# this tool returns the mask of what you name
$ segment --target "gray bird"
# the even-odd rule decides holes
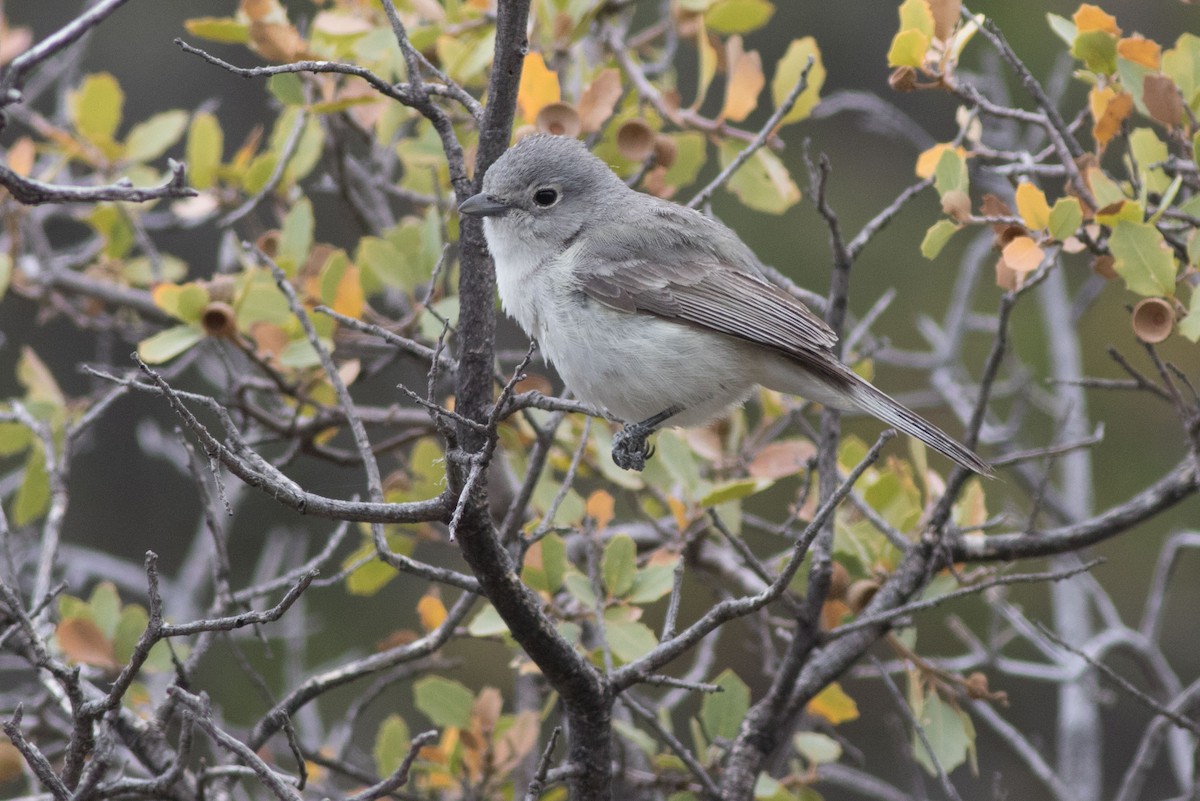
[[[864,411],[917,438],[970,470],[990,476],[990,465],[961,444],[854,373],[832,353],[836,333],[792,295],[769,282],[758,259],[730,228],[694,210],[633,190],[576,139],[533,134],[521,140],[498,159],[484,176],[483,191],[461,203],[460,213],[481,217],[504,308],[538,344],[575,396],[627,423],[614,440],[612,459],[624,469],[642,469],[649,452],[647,437],[660,425],[689,426],[705,423],[744,399],[759,385],[840,409]]]

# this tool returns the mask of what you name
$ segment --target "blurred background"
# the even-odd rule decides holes
[[[200,508],[187,478],[140,455],[134,428],[147,415],[169,432],[174,424],[155,399],[127,398],[96,430],[90,448],[72,467],[72,503],[65,534],[66,541],[95,546],[137,561],[148,547],[158,551],[168,574],[193,534]],[[226,132],[227,151],[255,126],[273,120],[265,81],[238,78],[183,53],[172,42],[188,17],[231,15],[235,0],[132,0],[96,31],[89,44],[86,71],[110,71],[126,91],[125,120],[136,120],[169,108],[214,107]],[[930,144],[955,136],[955,99],[938,91],[899,95],[888,90],[886,52],[896,28],[895,4],[861,0],[833,4],[814,0],[778,0],[772,24],[747,36],[746,46],[760,51],[768,72],[792,39],[810,34],[818,40],[828,74],[824,94],[849,88],[879,94],[928,131]],[[915,322],[921,314],[940,318],[969,236],[958,237],[932,263],[919,256],[919,242],[941,210],[934,192],[925,192],[866,249],[853,269],[851,310],[861,315],[891,286],[899,293],[875,330],[899,347],[923,347]],[[916,149],[911,142],[873,134],[857,116],[841,115],[788,127],[784,157],[807,197],[802,141],[832,161],[829,196],[848,238],[914,180]],[[1105,424],[1106,440],[1093,450],[1099,508],[1125,500],[1181,457],[1179,422],[1165,408],[1133,393],[1091,392],[1090,417]],[[825,293],[830,267],[826,228],[807,199],[780,217],[749,212],[728,194],[719,193],[712,208],[764,259],[810,290]],[[68,394],[82,394],[90,384],[73,365],[99,357],[96,338],[57,318],[40,324],[35,305],[11,295],[0,306],[0,398],[18,392],[13,369],[21,347],[30,344],[50,366]],[[1140,615],[1155,558],[1166,534],[1197,524],[1200,506],[1194,499],[1095,550],[1109,561],[1093,571],[1128,621]],[[367,649],[396,625],[379,611],[392,603],[406,610],[424,589],[397,582],[376,599],[345,599],[315,613],[323,623],[310,655],[315,665],[353,643]],[[1064,47],[1045,23],[1046,11],[1070,17],[1077,3],[993,1],[970,3],[970,10],[992,16],[1036,77],[1048,76]],[[1129,293],[1114,282],[1081,321],[1086,371],[1096,377],[1121,376],[1104,349],[1112,344],[1138,362],[1141,353],[1128,324]],[[1166,617],[1179,623],[1165,652],[1185,683],[1200,672],[1200,651],[1195,645],[1200,586],[1200,554],[1182,557]],[[1127,33],[1137,31],[1168,47],[1182,31],[1200,32],[1200,6],[1171,0],[1100,0]],[[890,705],[875,681],[847,684],[864,715],[843,733],[866,752],[871,771],[884,775],[904,770],[893,736],[870,712]],[[323,538],[330,528],[284,512],[267,498],[256,498],[238,516],[234,547],[247,557],[261,547],[261,534],[284,525],[297,537]],[[1013,700],[1005,715],[1021,730],[1053,733],[1054,692],[1046,685],[1014,682],[1000,686]],[[1116,782],[1149,716],[1123,695],[1113,695],[1104,736],[1116,757],[1107,764]],[[11,24],[31,26],[39,40],[79,13],[78,2],[23,0],[3,6]],[[163,236],[159,247],[186,260],[196,277],[210,273],[218,244],[210,228]],[[1047,350],[1033,303],[1015,314],[1013,347],[1041,380]],[[974,797],[991,797],[990,775],[1002,772],[1011,798],[1038,798],[1036,787],[1024,787],[1002,750],[990,747],[981,739],[981,774]],[[338,243],[345,213],[328,197],[318,203],[317,239]],[[358,472],[312,474],[311,489],[342,496],[359,486]],[[922,628],[922,652],[956,651],[954,641],[928,620]],[[876,382],[894,392],[919,389],[912,374],[881,367]],[[1031,618],[1046,617],[1046,589],[1033,587],[1018,594]],[[1186,368],[1200,365],[1195,345],[1169,342],[1162,352]],[[990,50],[979,37],[965,50],[964,69],[990,68]],[[258,63],[242,48],[197,43],[239,65]],[[1067,258],[1070,285],[1077,288],[1091,274],[1085,257]],[[695,50],[680,47],[680,81],[684,97],[694,69]],[[1072,112],[1085,102],[1086,86],[1074,80],[1062,107]],[[978,600],[954,606],[972,626],[986,620]],[[485,659],[459,676],[473,687],[488,681]],[[286,0],[291,20],[301,22],[317,10],[308,3]],[[1046,421],[1026,434],[1031,443],[1050,441],[1054,423]],[[1010,74],[1005,74],[1017,104],[1032,107]],[[872,437],[878,427],[856,422],[852,428]],[[652,17],[659,4],[647,2],[637,14]],[[755,653],[730,654],[756,665]],[[745,123],[755,129],[769,109]],[[105,343],[119,355],[128,343]],[[988,342],[974,341],[982,361]],[[0,143],[7,147],[14,133],[5,131]],[[64,225],[63,238],[81,235]],[[697,185],[716,173],[710,166]],[[998,289],[980,296],[999,300]]]

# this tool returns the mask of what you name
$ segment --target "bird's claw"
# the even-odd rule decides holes
[[[644,469],[646,462],[654,453],[654,448],[648,443],[647,439],[654,429],[639,423],[624,426],[614,437],[611,452],[614,463],[622,469],[640,471]]]

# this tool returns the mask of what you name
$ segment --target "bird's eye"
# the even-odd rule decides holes
[[[547,208],[554,205],[559,199],[559,195],[558,191],[552,188],[543,188],[536,190],[533,196],[534,202],[538,207]]]

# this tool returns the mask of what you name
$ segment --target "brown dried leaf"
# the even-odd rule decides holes
[[[947,192],[941,197],[942,211],[957,222],[965,222],[971,217],[971,205],[969,195],[962,190],[956,189]]]
[[[727,75],[724,104],[719,119],[737,122],[743,121],[758,106],[758,97],[766,83],[760,55],[757,51],[744,51],[741,35],[730,36],[726,46]]]
[[[948,41],[956,26],[961,15],[962,4],[961,0],[927,0],[935,23],[935,36],[943,41]]]
[[[983,195],[980,211],[983,216],[990,217],[1011,217],[1014,213],[1007,203],[992,193]],[[994,232],[998,235],[1003,233],[1008,226],[1002,223],[997,223],[992,226]]]
[[[60,622],[56,629],[56,636],[60,647],[70,661],[94,666],[107,670],[114,670],[118,667],[115,661],[112,641],[107,638],[95,622],[87,618],[79,617],[69,617]]]
[[[490,735],[494,730],[502,710],[503,702],[500,691],[492,687],[484,687],[477,696],[474,702],[471,715],[472,719],[471,724],[472,730]]]
[[[997,260],[995,267],[996,279],[996,285],[1000,288],[1006,291],[1015,291],[1018,287],[1020,283],[1021,275],[1007,265],[1003,257]]]
[[[538,713],[533,710],[525,710],[515,714],[513,723],[496,744],[496,753],[495,757],[497,769],[500,774],[508,773],[536,747],[540,731],[540,724]]]
[[[750,476],[757,479],[776,479],[795,474],[804,468],[816,452],[815,444],[804,439],[779,440],[768,444],[757,453],[746,468]]]
[[[1180,91],[1171,79],[1161,74],[1147,74],[1143,80],[1143,101],[1151,117],[1161,123],[1175,128],[1183,123],[1183,103]]]
[[[581,93],[577,106],[583,132],[592,133],[599,130],[612,114],[616,103],[620,98],[622,91],[620,72],[615,68],[608,68],[601,71]]]

